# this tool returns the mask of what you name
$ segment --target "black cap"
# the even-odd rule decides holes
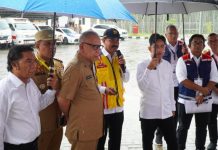
[[[118,30],[114,28],[109,28],[111,29],[108,29],[104,32],[103,37],[110,38],[120,38],[120,35]]]
[[[162,40],[165,44],[166,42],[166,40],[164,36],[157,33],[155,35],[155,33],[151,35],[149,39],[149,43],[150,45],[154,44],[157,40]],[[155,38],[156,35],[156,40]]]

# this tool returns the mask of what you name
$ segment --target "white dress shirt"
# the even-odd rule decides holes
[[[123,107],[115,107],[117,108],[109,109],[104,109],[104,114],[111,114],[121,112],[123,111]],[[128,70],[126,68],[126,72],[122,74],[124,75],[122,77],[123,81],[124,82],[128,82],[130,78],[130,74]],[[109,54],[103,47],[102,52],[104,56],[108,57],[109,60],[112,64],[112,58],[110,54]],[[99,85],[98,86],[100,93],[104,94],[105,92],[106,87]]]
[[[173,46],[169,43],[167,44],[167,48],[168,48],[171,54],[171,58],[169,59],[171,59],[170,63],[172,67],[173,73],[173,75],[174,87],[178,87],[179,84],[176,76],[176,65],[178,60],[177,53],[177,52],[178,40],[175,46]]]
[[[214,104],[218,105],[218,94],[213,91],[212,93],[213,103]],[[215,59],[217,63],[218,61],[218,56],[215,54],[213,54],[213,55]]]
[[[176,70],[176,75],[179,82],[180,83],[185,80],[188,79],[187,76],[187,70],[186,65],[182,57],[180,57],[177,63]],[[217,70],[216,65],[213,59],[212,58],[211,66],[210,81],[217,82],[218,82],[218,74]],[[198,58],[196,57],[191,53],[190,52],[190,56],[191,60],[193,58],[197,65],[198,66],[200,62],[201,57]],[[184,99],[179,97],[178,99],[178,103],[179,102],[183,104],[184,104]]]
[[[174,88],[174,85],[172,75],[172,68],[170,63],[165,60],[162,59],[160,63],[156,68],[155,70],[150,70],[146,68],[149,64],[151,60],[149,59],[148,59],[139,64],[137,70],[137,75],[136,75],[139,88],[142,94],[141,100],[140,103],[140,118],[147,119],[164,119],[168,118],[172,116],[172,111],[175,111]]]
[[[46,94],[41,94],[33,80],[31,78],[26,84],[17,77],[12,73],[8,73],[10,74],[5,78],[0,81],[0,139],[0,150],[4,150],[4,142],[17,145],[20,144],[28,143],[36,139],[40,135],[41,129],[40,123],[39,112],[53,102],[55,97],[55,90],[47,90]]]

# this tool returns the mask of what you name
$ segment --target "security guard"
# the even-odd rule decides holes
[[[55,100],[50,106],[40,112],[41,130],[41,134],[38,141],[38,146],[39,150],[59,150],[60,148],[62,138],[63,134],[63,130],[60,124],[61,112],[58,105],[57,101]],[[33,79],[41,92],[42,93],[43,93],[48,89],[47,84],[47,79],[49,76],[49,63],[51,63],[51,59],[55,53],[55,43],[53,42],[52,35],[52,30],[44,30],[37,32],[35,35],[35,40],[36,44],[35,45],[37,49],[36,59],[37,61],[37,68],[34,76]],[[60,84],[64,67],[63,66],[62,61],[54,58],[52,63],[54,64],[54,72],[57,77],[58,77],[59,83],[60,88]]]

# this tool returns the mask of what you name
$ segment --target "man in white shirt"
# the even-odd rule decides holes
[[[193,115],[195,115],[196,133],[196,141],[195,139],[196,150],[205,150],[204,144],[205,145],[207,131],[206,130],[208,122],[210,112],[212,107],[211,92],[215,84],[218,80],[217,73],[217,69],[215,63],[209,54],[202,54],[202,50],[204,49],[205,45],[205,40],[202,34],[193,34],[189,40],[189,46],[191,53],[185,55],[179,58],[176,68],[176,75],[179,82],[179,88],[178,111],[179,125],[177,131],[178,150],[184,150],[185,148],[188,131],[190,126]]]
[[[100,92],[106,94],[102,94],[102,97],[104,109],[104,130],[103,137],[99,139],[98,146],[97,150],[104,150],[105,141],[108,133],[109,132],[108,150],[120,150],[121,139],[124,116],[123,110],[124,100],[123,93],[124,95],[124,87],[123,82],[127,82],[129,79],[129,71],[126,69],[124,57],[123,56],[118,49],[120,36],[119,32],[113,28],[105,30],[103,40],[104,48],[99,58],[95,63],[95,71],[97,79],[99,85],[104,86],[103,88],[99,88]]]
[[[172,66],[172,70],[174,85],[174,98],[176,102],[176,109],[177,107],[178,95],[178,81],[176,75],[176,65],[179,58],[184,54],[188,52],[187,48],[184,42],[177,39],[179,34],[177,29],[175,25],[168,25],[166,28],[165,35],[167,42],[165,50],[163,57],[163,59],[167,60],[171,65]],[[156,134],[156,138],[155,141],[157,146],[162,146],[162,134],[158,127]],[[177,126],[177,109],[176,110],[174,118],[175,124],[175,129]]]
[[[142,134],[143,150],[152,150],[152,143],[154,136],[155,130],[159,127],[163,133],[163,135],[166,141],[168,150],[177,150],[176,137],[176,131],[174,127],[174,121],[173,116],[175,112],[175,105],[174,94],[172,73],[172,69],[170,63],[163,59],[162,58],[165,48],[166,44],[166,40],[164,36],[157,34],[152,34],[149,40],[150,45],[148,48],[151,53],[151,59],[148,59],[139,64],[137,70],[137,80],[139,88],[142,94],[140,105],[140,117]]]
[[[26,46],[17,46],[12,48],[11,48],[8,54],[8,67],[9,75],[5,78],[0,81],[0,130],[0,150],[37,150],[37,138],[40,134],[40,124],[39,111],[45,108],[53,102],[55,96],[56,90],[48,90],[45,94],[41,94],[36,85],[31,78],[35,71],[36,67],[36,62],[32,47]],[[55,76],[52,78],[48,78],[47,83],[54,89],[56,89],[56,83],[57,78]]]
[[[216,87],[213,89],[212,96],[213,99],[212,112],[211,111],[208,127],[209,131],[210,143],[207,148],[207,150],[216,150],[217,141],[218,136],[217,131],[217,123],[218,105],[218,85],[216,82]],[[211,49],[213,54],[212,55],[212,59],[213,57],[215,64],[216,62],[216,66],[218,69],[218,35],[216,33],[212,33],[208,35],[208,45],[209,45]]]

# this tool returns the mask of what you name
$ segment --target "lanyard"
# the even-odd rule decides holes
[[[56,67],[50,67],[46,64],[44,60],[40,58],[36,55],[37,56],[35,56],[38,61],[40,64],[40,65],[44,66],[47,70],[47,71],[51,71],[51,68],[53,70],[54,74],[56,74],[55,71],[56,73],[55,68]]]
[[[41,65],[45,67],[48,71],[50,70],[48,65],[46,64],[44,60],[43,60],[37,56],[36,57],[36,58]]]
[[[174,60],[176,60],[176,53],[169,47],[171,46],[167,46],[170,51],[172,52]]]

